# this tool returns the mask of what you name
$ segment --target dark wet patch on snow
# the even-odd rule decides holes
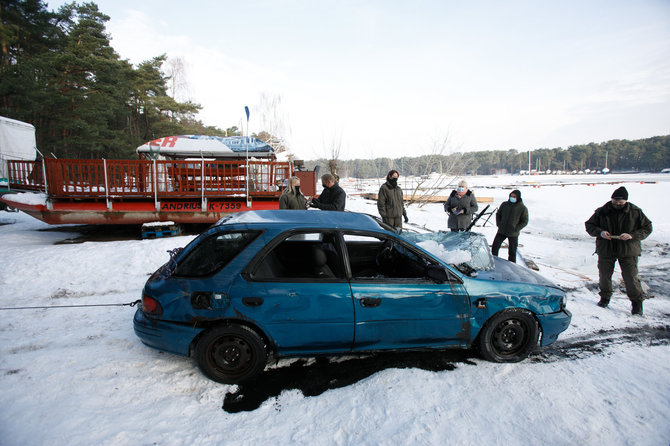
[[[599,354],[605,354],[614,346],[628,343],[647,346],[670,345],[670,325],[655,326],[645,325],[622,328],[610,329],[604,329],[582,336],[561,339],[553,344],[533,353],[531,357],[531,361],[546,363],[559,361],[579,359]]]
[[[449,371],[457,368],[456,363],[476,364],[468,359],[474,356],[472,352],[457,350],[448,351],[392,352],[371,354],[361,358],[341,359],[318,358],[313,362],[303,359],[297,361],[288,366],[268,369],[256,379],[238,387],[236,392],[226,394],[223,404],[223,410],[230,413],[255,410],[267,399],[278,396],[283,390],[299,389],[305,396],[317,396],[328,390],[349,386],[385,369],[396,368],[417,368],[430,371]]]
[[[476,353],[470,350],[448,350],[446,351],[392,352],[371,354],[360,358],[342,359],[317,358],[313,363],[304,358],[294,362],[288,366],[268,369],[260,376],[251,382],[238,386],[238,391],[226,393],[222,409],[230,413],[255,410],[265,401],[278,395],[285,390],[297,389],[305,396],[317,396],[330,389],[345,387],[356,383],[378,372],[392,368],[417,368],[434,372],[455,370],[458,364],[477,364],[470,359],[475,357]],[[562,339],[551,345],[532,353],[529,360],[536,363],[549,363],[566,360],[576,360],[595,355],[607,354],[611,347],[627,343],[650,346],[670,344],[670,325],[657,326],[645,325],[624,328],[601,330],[581,336]]]

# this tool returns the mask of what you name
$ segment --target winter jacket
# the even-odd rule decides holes
[[[331,210],[344,211],[346,200],[346,192],[341,188],[336,181],[333,186],[329,188],[324,188],[318,199],[312,199],[313,206],[323,210]]]
[[[463,196],[459,198],[455,189],[444,204],[444,210],[449,214],[447,225],[449,229],[467,229],[473,219],[473,215],[478,211],[478,204],[474,194],[470,189]],[[457,212],[453,214],[452,209],[457,207]],[[464,211],[458,215],[459,210],[463,210]]]
[[[406,216],[406,211],[404,206],[402,189],[398,186],[392,186],[388,180],[380,188],[377,203],[378,211],[384,222],[388,223],[386,219],[399,218],[402,216]]]
[[[496,214],[496,223],[498,227],[498,233],[508,237],[518,237],[520,232],[528,223],[529,218],[527,209],[520,197],[516,203],[511,203],[510,201],[506,201],[501,204]]]
[[[628,203],[619,211],[609,202],[597,209],[594,213],[585,223],[586,230],[591,236],[596,237],[596,253],[600,256],[612,258],[641,256],[641,240],[645,239],[652,231],[652,223],[638,206]],[[603,239],[600,235],[602,231],[606,231],[613,235],[619,235],[623,233],[629,233],[633,238],[627,241]]]
[[[285,189],[280,198],[279,203],[279,209],[289,209],[304,210],[308,207],[306,205],[306,200],[305,196],[300,193],[292,192],[288,190],[290,189]]]

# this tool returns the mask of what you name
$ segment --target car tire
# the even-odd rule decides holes
[[[480,334],[478,346],[483,358],[495,362],[519,362],[526,358],[537,345],[539,337],[539,329],[537,321],[531,313],[526,310],[516,308],[502,311],[493,316],[485,325]]]
[[[203,374],[214,381],[229,384],[241,383],[249,380],[262,373],[267,362],[267,352],[265,342],[255,331],[248,327],[240,325],[225,325],[209,329],[197,342],[195,352],[198,365]]]

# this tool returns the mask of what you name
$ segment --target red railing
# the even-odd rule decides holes
[[[217,197],[246,196],[248,190],[251,197],[272,197],[281,195],[281,184],[293,173],[289,162],[263,161],[248,161],[248,174],[245,160],[223,161],[189,161],[101,160],[45,159],[46,184],[42,175],[43,167],[42,162],[8,161],[10,187],[32,190],[46,190],[49,196],[55,198],[141,198]]]
[[[7,161],[8,165],[8,176],[10,189],[13,187],[19,187],[25,190],[44,190],[44,184],[43,167],[41,161]]]

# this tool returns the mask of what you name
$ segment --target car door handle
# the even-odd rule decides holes
[[[376,307],[380,306],[381,302],[381,298],[363,298],[359,299],[361,306],[366,307]]]
[[[264,300],[263,298],[255,297],[248,297],[242,299],[242,303],[247,306],[254,307],[259,306],[263,304]]]

